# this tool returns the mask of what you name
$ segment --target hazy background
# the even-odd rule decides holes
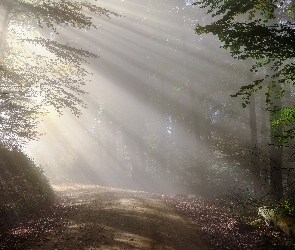
[[[226,191],[237,184],[252,185],[251,179],[249,151],[250,144],[249,113],[248,109],[241,109],[241,99],[229,97],[244,84],[253,78],[241,62],[233,60],[228,52],[220,48],[220,42],[211,35],[199,36],[194,33],[194,26],[197,22],[204,23],[208,21],[202,10],[190,5],[192,1],[176,0],[113,0],[93,2],[100,6],[120,14],[122,17],[93,17],[97,29],[88,31],[69,29],[60,32],[60,41],[69,42],[99,55],[98,59],[89,59],[88,71],[91,73],[85,81],[92,80],[84,87],[89,94],[82,97],[87,105],[79,119],[66,110],[64,115],[60,117],[54,110],[44,118],[38,129],[44,134],[39,141],[29,143],[26,148],[29,155],[42,165],[47,176],[52,179],[75,181],[161,192],[213,193]],[[262,121],[258,120],[258,129],[263,127]],[[264,111],[258,110],[258,115]]]

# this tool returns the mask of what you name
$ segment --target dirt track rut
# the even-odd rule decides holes
[[[148,249],[203,250],[211,249],[208,242],[204,238],[197,225],[177,212],[176,210],[160,200],[157,196],[142,192],[121,190],[88,185],[55,185],[54,187],[59,195],[68,203],[72,205],[72,210],[68,213],[67,218],[63,218],[50,230],[45,231],[37,238],[28,242],[24,242],[22,249],[40,250],[41,249],[50,250],[54,249],[59,250],[76,250],[116,249],[120,250],[125,249],[139,249],[144,250]]]

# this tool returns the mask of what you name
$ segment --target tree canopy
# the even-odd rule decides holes
[[[274,130],[274,136],[278,137],[280,146],[286,144],[295,138],[295,128],[294,124],[295,116],[295,110],[293,105],[278,107],[272,100],[271,96],[274,95],[276,99],[280,99],[284,96],[286,85],[294,86],[295,76],[295,61],[294,63],[295,52],[294,5],[294,1],[278,1],[268,0],[264,1],[252,0],[248,1],[220,0],[215,1],[206,0],[193,3],[205,9],[206,9],[213,19],[209,24],[197,24],[195,30],[197,34],[211,33],[219,38],[223,48],[230,50],[233,57],[241,60],[252,59],[253,63],[251,71],[256,72],[260,72],[267,67],[272,70],[266,72],[263,76],[256,79],[251,83],[245,83],[234,96],[242,96],[244,108],[249,103],[249,99],[252,94],[263,89],[266,97],[266,101],[268,105],[267,112],[272,117],[271,124]],[[282,128],[282,133],[275,132]],[[275,88],[276,84],[279,84],[279,88]]]
[[[84,105],[80,95],[85,94],[83,87],[86,82],[85,78],[88,72],[85,66],[89,57],[97,58],[97,55],[77,46],[77,39],[73,33],[76,29],[86,31],[92,28],[97,28],[92,21],[92,14],[108,17],[113,15],[118,17],[118,14],[92,4],[88,1],[79,1],[67,0],[57,1],[9,0],[0,2],[1,10],[5,13],[3,17],[0,44],[1,51],[0,62],[0,81],[1,97],[0,101],[1,111],[1,143],[10,148],[21,144],[28,139],[33,139],[37,137],[36,127],[42,114],[46,113],[47,107],[52,106],[61,114],[64,108],[70,109],[74,115],[79,115],[81,109]]]

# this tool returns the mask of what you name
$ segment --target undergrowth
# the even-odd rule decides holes
[[[48,180],[44,175],[42,169],[34,163],[31,159],[21,152],[17,151],[11,151],[0,147],[0,156],[1,154],[0,163],[0,228],[10,227],[16,224],[26,218],[35,214],[54,203],[54,194]]]

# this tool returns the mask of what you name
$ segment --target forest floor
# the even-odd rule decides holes
[[[294,240],[273,228],[269,228],[260,221],[253,225],[243,222],[237,217],[233,215],[225,204],[205,201],[195,196],[179,195],[165,195],[136,191],[110,188],[93,185],[69,184],[54,185],[55,190],[60,199],[60,205],[52,208],[50,213],[44,213],[43,218],[34,218],[18,227],[0,234],[0,249],[64,250],[101,249],[156,249],[194,250],[219,249],[295,249]]]

